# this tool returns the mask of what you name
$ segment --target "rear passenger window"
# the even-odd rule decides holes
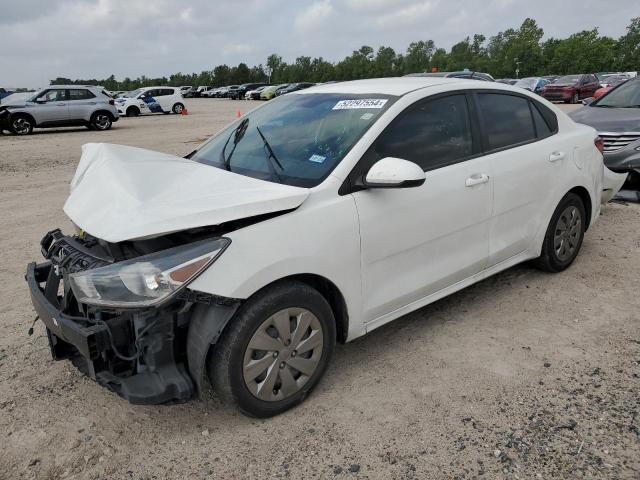
[[[173,89],[161,89],[159,95],[160,96],[169,96],[174,94],[174,93]]]
[[[84,89],[70,89],[69,92],[69,100],[83,100],[88,99],[95,98],[94,94],[88,90]]]
[[[473,145],[466,95],[453,95],[420,103],[400,115],[379,137],[373,147],[374,152],[378,158],[395,157],[415,162],[426,171],[438,168],[460,161],[473,154]]]
[[[551,129],[535,105],[535,103],[531,103],[531,110],[533,117],[537,135],[539,139],[548,137],[553,133]]]
[[[528,100],[522,97],[507,94],[479,93],[478,98],[479,107],[482,114],[484,127],[487,137],[489,150],[494,150],[520,144],[537,139]]]

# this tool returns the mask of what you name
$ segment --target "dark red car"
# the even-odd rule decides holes
[[[545,98],[550,101],[563,101],[567,103],[579,103],[580,99],[591,97],[600,86],[599,79],[593,74],[577,74],[562,76],[552,83],[546,85],[541,94]]]

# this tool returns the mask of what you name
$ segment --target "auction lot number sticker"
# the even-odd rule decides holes
[[[351,109],[380,109],[384,107],[388,100],[386,99],[354,99],[350,100],[339,100],[332,110]]]

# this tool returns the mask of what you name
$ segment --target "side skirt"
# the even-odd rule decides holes
[[[385,324],[400,317],[434,302],[471,285],[509,268],[515,265],[534,258],[529,251],[524,251],[514,256],[461,281],[449,286],[398,309],[375,319],[365,324],[366,334]]]

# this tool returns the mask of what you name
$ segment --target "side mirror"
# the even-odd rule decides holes
[[[590,97],[583,99],[582,102],[583,105],[587,106],[594,102],[595,99],[593,97]]]
[[[422,185],[426,179],[425,173],[422,168],[413,162],[393,157],[387,157],[380,160],[373,165],[367,173],[364,182],[365,186],[371,188],[403,188],[416,187]]]

